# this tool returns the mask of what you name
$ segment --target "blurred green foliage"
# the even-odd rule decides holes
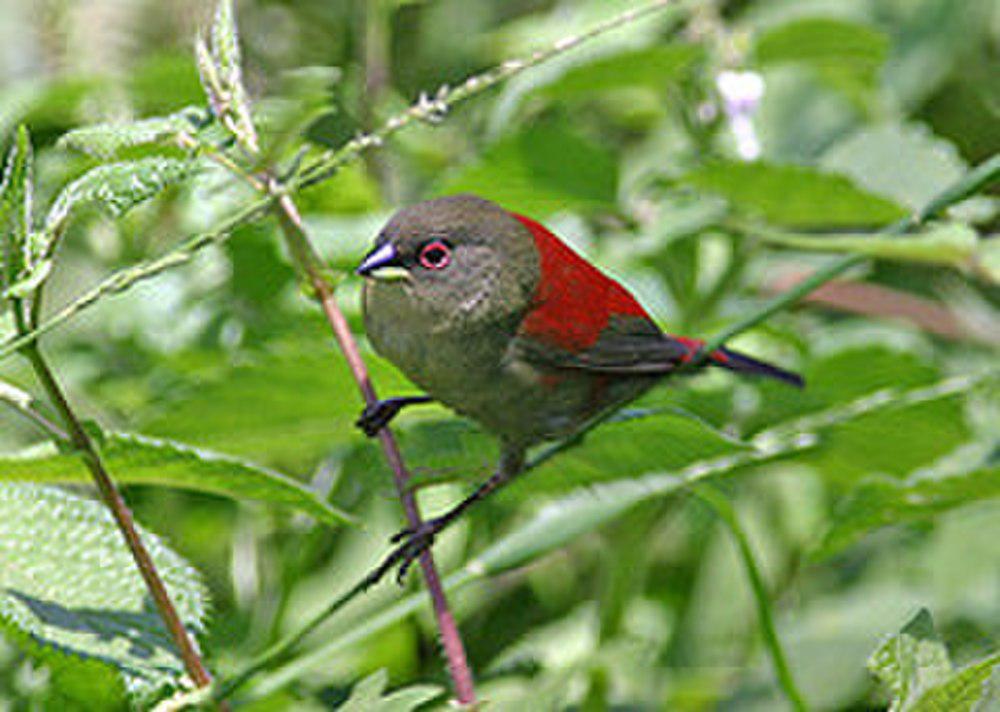
[[[1000,698],[996,656],[1000,643],[1000,411],[995,371],[1000,339],[997,191],[963,201],[918,235],[899,239],[871,233],[908,214],[1000,149],[1000,16],[992,0],[691,0],[562,54],[431,122],[415,124],[297,197],[311,234],[334,270],[349,270],[395,207],[432,195],[469,190],[541,219],[630,287],[666,328],[709,336],[841,251],[875,258],[845,283],[737,338],[739,347],[803,372],[805,392],[708,373],[660,388],[448,531],[436,546],[487,709],[774,710],[786,705],[763,646],[749,583],[727,527],[687,487],[708,476],[727,496],[758,560],[793,676],[814,709],[963,709],[974,685],[986,710]],[[273,221],[239,225],[228,240],[100,302],[43,338],[48,354],[101,444],[141,523],[171,543],[161,551],[196,629],[213,671],[231,674],[322,609],[375,565],[401,520],[387,467],[352,425],[360,406],[356,388],[286,259]],[[17,146],[0,207],[3,229],[31,248],[4,255],[2,289],[17,297],[47,279],[45,318],[109,275],[163,254],[191,235],[209,231],[255,199],[245,186],[173,142],[180,130],[238,153],[208,113],[192,43],[211,11],[195,1],[70,0],[0,6],[0,139],[4,153]],[[244,65],[238,70],[224,35],[205,49],[249,87],[254,130],[238,107],[214,107],[247,150],[260,142],[260,162],[285,170],[382,123],[425,93],[572,34],[635,4],[624,0],[240,1],[237,6]],[[121,685],[149,696],[178,681],[138,582],[94,502],[50,486],[83,481],[83,469],[4,402],[42,394],[20,358],[0,360],[0,577],[0,709],[125,709]],[[287,664],[256,677],[234,701],[247,709],[443,710],[447,683],[427,602],[412,579],[406,591],[384,583],[329,620]],[[470,424],[434,406],[401,416],[398,433],[427,513],[444,509],[490,470],[493,444]],[[738,113],[717,82],[723,70],[756,71],[765,90],[748,115],[760,158],[741,156]],[[369,360],[380,393],[405,393],[413,387],[373,354]],[[345,278],[338,293],[360,335],[357,281]],[[31,130],[36,190],[30,201],[17,188],[31,174],[21,122]],[[0,306],[0,344],[15,332],[10,313]],[[342,526],[343,511],[363,522],[364,529]]]

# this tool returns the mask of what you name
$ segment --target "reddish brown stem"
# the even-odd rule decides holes
[[[296,261],[303,270],[322,308],[365,403],[371,405],[377,402],[378,397],[352,332],[337,302],[332,288],[320,271],[320,262],[313,251],[303,228],[301,218],[293,201],[287,194],[278,198],[277,211],[284,235]],[[450,610],[431,550],[427,549],[420,554],[419,561],[431,599],[457,702],[464,705],[475,704],[475,694],[471,671],[455,619]],[[378,437],[384,456],[393,472],[395,486],[410,528],[415,531],[421,526],[422,520],[414,495],[407,485],[410,477],[396,439],[388,426],[380,430]]]
[[[163,621],[181,657],[188,674],[198,688],[211,684],[211,678],[189,633],[182,622],[176,609],[149,553],[138,534],[133,517],[123,498],[107,472],[100,454],[73,411],[62,389],[35,342],[23,349],[41,383],[66,425],[70,440],[81,455],[94,480],[102,499],[111,512]]]

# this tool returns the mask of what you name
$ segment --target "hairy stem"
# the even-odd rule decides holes
[[[321,263],[305,232],[297,208],[289,195],[280,193],[275,207],[285,240],[298,267],[302,271],[320,304],[362,396],[366,404],[373,405],[378,399],[375,389],[347,321],[337,303],[332,287],[323,275]],[[457,701],[464,705],[474,704],[475,698],[472,675],[454,617],[450,610],[431,550],[427,549],[420,554],[419,561],[431,599]],[[410,476],[393,433],[386,427],[379,430],[378,437],[384,456],[393,472],[394,482],[410,528],[416,530],[423,523],[414,495],[408,485]],[[272,191],[278,187],[272,182]]]
[[[798,712],[806,712],[808,707],[796,684],[776,631],[769,594],[748,537],[740,524],[739,519],[727,498],[713,485],[706,483],[693,490],[702,500],[709,504],[728,527],[734,538],[750,582],[758,613],[758,621],[763,639],[772,661],[779,684],[794,709]]]
[[[77,450],[91,473],[102,499],[111,512],[116,523],[123,536],[165,626],[182,658],[187,673],[198,688],[211,684],[211,678],[191,636],[184,626],[153,560],[138,534],[132,514],[108,473],[97,446],[82,426],[36,342],[32,342],[21,350],[32,367],[42,387],[48,395],[65,424],[69,440]]]

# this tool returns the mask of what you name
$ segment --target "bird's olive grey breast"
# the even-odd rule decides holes
[[[394,363],[413,381],[443,402],[454,405],[495,378],[519,323],[530,303],[530,293],[520,281],[505,273],[494,251],[484,246],[463,245],[455,249],[452,264],[440,273],[415,274],[409,279],[390,282],[366,281],[364,288],[365,328],[376,351]]]

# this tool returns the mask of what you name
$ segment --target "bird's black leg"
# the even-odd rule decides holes
[[[386,558],[370,579],[372,584],[394,567],[398,566],[397,581],[401,584],[413,563],[422,553],[433,545],[435,537],[474,504],[484,499],[508,483],[524,470],[524,449],[505,449],[501,456],[496,472],[467,497],[442,515],[425,521],[417,528],[405,528],[392,537],[391,542],[399,545]]]
[[[378,401],[365,407],[355,424],[369,437],[373,437],[384,427],[406,406],[431,402],[434,400],[429,396],[406,396],[404,397],[394,397]]]

